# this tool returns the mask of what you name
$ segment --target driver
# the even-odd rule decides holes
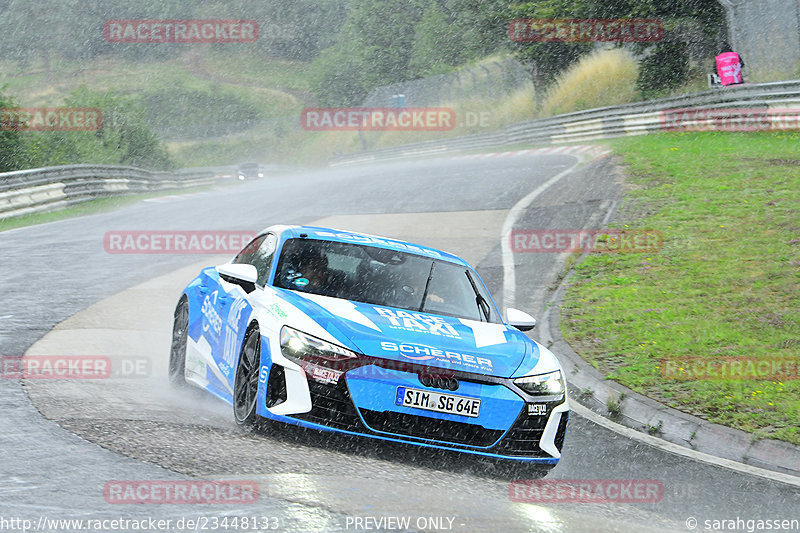
[[[326,255],[322,252],[308,247],[302,247],[292,258],[293,270],[296,272],[291,283],[295,289],[316,293],[324,293],[327,287],[328,275],[328,263]]]

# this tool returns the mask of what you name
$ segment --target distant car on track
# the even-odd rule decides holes
[[[249,162],[247,163],[243,163],[238,166],[236,176],[240,180],[246,180],[262,178],[264,177],[264,172],[262,167],[259,163]]]
[[[538,463],[546,470],[559,462],[569,415],[564,374],[554,354],[519,331],[533,328],[536,320],[521,311],[508,309],[505,322],[476,271],[459,257],[431,248],[392,239],[330,229],[304,226],[273,226],[263,231],[227,264],[206,268],[184,289],[175,310],[169,372],[172,383],[192,383],[232,404],[236,423],[248,426],[263,418],[317,429],[480,455]]]

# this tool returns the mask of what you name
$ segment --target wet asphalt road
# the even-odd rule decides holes
[[[0,495],[0,517],[48,518],[128,518],[258,514],[276,518],[281,531],[355,530],[353,516],[411,516],[413,526],[420,517],[455,517],[450,528],[461,531],[509,530],[518,531],[687,531],[686,518],[706,519],[797,519],[800,497],[796,489],[681,458],[629,440],[572,415],[563,461],[549,479],[641,479],[661,481],[665,497],[657,504],[525,504],[509,501],[509,480],[524,478],[526,470],[453,455],[435,456],[412,449],[316,435],[290,428],[267,427],[261,434],[243,434],[231,422],[227,408],[190,391],[200,414],[183,422],[121,418],[98,396],[89,416],[48,421],[38,413],[18,380],[0,379]],[[305,223],[331,216],[407,214],[413,225],[417,213],[507,210],[541,183],[576,163],[571,156],[534,156],[488,160],[433,160],[378,166],[331,169],[279,177],[164,201],[141,202],[112,212],[0,233],[0,288],[5,297],[0,316],[0,355],[20,355],[58,323],[98,301],[137,284],[203,259],[196,255],[115,255],[104,252],[102,237],[107,230],[237,229],[255,231],[273,223]],[[528,208],[518,222],[520,228],[581,228],[615,212],[621,189],[607,159],[581,168],[550,187]],[[258,479],[263,493],[255,506],[142,506],[106,504],[101,489],[109,480],[178,478],[220,476]],[[552,254],[515,255],[517,307],[538,313],[562,259]],[[496,242],[476,265],[498,301],[502,291],[503,273],[498,233]],[[436,228],[446,241],[448,227]],[[74,530],[52,526],[50,531]]]

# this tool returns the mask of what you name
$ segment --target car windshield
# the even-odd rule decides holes
[[[474,272],[463,266],[448,262],[399,251],[355,244],[309,239],[290,239],[283,245],[274,282],[276,287],[345,299],[358,302],[481,321],[498,322],[498,315],[483,284]]]

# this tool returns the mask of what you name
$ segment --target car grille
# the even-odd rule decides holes
[[[339,429],[351,431],[364,431],[363,425],[360,421],[343,378],[335,385],[319,383],[312,380],[308,381],[311,396],[312,410],[306,413],[290,415],[295,418]]]
[[[391,412],[381,412],[364,409],[359,409],[360,413],[368,426],[374,431],[392,433],[427,440],[434,440],[480,447],[489,447],[501,437],[504,431],[488,429],[479,425],[438,419],[422,416]]]
[[[365,409],[357,410],[348,391],[345,380],[341,379],[336,385],[308,380],[313,409],[306,413],[289,415],[294,418],[342,430],[364,433],[389,433],[414,439],[433,441],[455,448],[472,447],[485,449],[489,452],[501,455],[521,457],[551,457],[541,449],[539,443],[552,409],[564,401],[548,402],[546,414],[542,416],[529,416],[524,406],[511,428],[507,431],[488,429],[480,425],[388,411],[382,412]],[[568,420],[566,413],[561,418],[555,439],[555,446],[562,451]]]

